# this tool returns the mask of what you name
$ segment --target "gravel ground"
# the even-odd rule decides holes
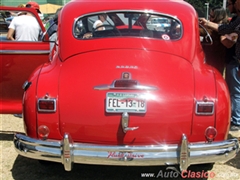
[[[166,172],[166,167],[127,167],[109,166],[105,166],[87,165],[75,164],[73,170],[69,172],[64,171],[63,166],[59,163],[52,163],[45,165],[40,164],[37,160],[29,159],[18,155],[14,149],[12,141],[14,132],[23,132],[23,124],[21,118],[17,118],[12,115],[0,115],[0,180],[33,180],[31,179],[39,180],[78,180],[82,179],[87,180],[93,179],[94,180],[108,180],[117,179],[121,180],[148,179],[182,179],[179,177],[174,176],[170,177],[170,174],[163,176],[163,174],[159,174],[159,172]],[[233,159],[225,163],[216,163],[211,170],[208,171],[209,174],[215,177],[201,178],[191,178],[193,179],[216,180],[240,180],[240,152],[238,155]],[[207,172],[203,166],[192,166],[189,170],[193,172]],[[155,178],[146,177],[142,177],[142,173],[154,173]],[[228,137],[240,137],[240,132],[236,132],[234,133],[230,133]],[[185,179],[190,179],[188,178],[182,178]]]

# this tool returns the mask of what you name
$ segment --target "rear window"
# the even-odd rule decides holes
[[[85,40],[95,38],[104,38],[115,37],[119,38],[128,36],[133,37],[153,38],[167,40],[176,40],[181,38],[182,34],[182,26],[180,21],[174,17],[165,15],[148,13],[144,12],[131,12],[127,11],[121,12],[114,12],[110,11],[112,12],[97,13],[85,16],[78,17],[74,24],[73,31],[75,38]]]

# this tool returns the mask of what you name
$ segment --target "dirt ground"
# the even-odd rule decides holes
[[[125,167],[107,166],[85,165],[75,164],[73,170],[70,172],[66,172],[63,168],[62,164],[58,163],[51,163],[47,165],[42,165],[36,160],[26,158],[18,155],[14,149],[13,143],[12,141],[14,132],[24,132],[23,127],[23,123],[21,118],[17,118],[12,115],[0,115],[0,180],[30,180],[34,179],[39,180],[78,180],[82,179],[86,180],[89,179],[98,180],[117,179],[121,180],[148,179],[190,179],[188,178],[183,178],[157,177],[156,174],[162,170],[166,170],[166,167]],[[233,159],[225,163],[218,163],[214,164],[213,168],[207,172],[213,177],[203,178],[191,178],[194,179],[217,180],[240,180],[240,152],[234,159]],[[155,178],[143,177],[141,173],[155,173]],[[189,168],[197,172],[203,172],[204,167],[198,166],[197,167]],[[229,133],[229,137],[240,137],[240,132]]]

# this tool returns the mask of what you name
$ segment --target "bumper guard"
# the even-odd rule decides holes
[[[62,141],[50,140],[40,140],[31,138],[22,134],[18,133],[14,135],[14,143],[16,151],[21,155],[29,158],[57,162],[62,163],[66,171],[71,171],[73,163],[107,165],[140,166],[163,165],[170,165],[179,164],[181,171],[186,170],[190,165],[197,164],[201,164],[219,162],[225,162],[235,157],[239,150],[239,144],[237,139],[231,139],[219,142],[205,143],[188,143],[186,135],[182,134],[182,141],[181,145],[174,144],[168,145],[157,145],[135,146],[112,146],[91,144],[79,143],[74,143],[70,135],[66,133]]]

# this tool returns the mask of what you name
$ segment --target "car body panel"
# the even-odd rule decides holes
[[[183,9],[178,14],[176,18],[180,19],[183,24],[183,28],[189,33],[184,32],[182,39],[183,43],[180,46],[178,41],[173,41],[169,42],[163,41],[149,41],[149,43],[144,42],[144,46],[146,49],[159,50],[159,46],[163,52],[175,54],[191,61],[195,55],[196,51],[200,51],[199,46],[194,46],[194,44],[200,44],[199,33],[196,32],[196,28],[198,28],[198,22],[195,9],[184,2],[178,1],[150,1],[147,6],[151,7],[151,12],[160,12],[163,14],[171,15],[176,13],[179,9]],[[137,38],[131,39],[130,38],[126,39],[122,38],[118,39],[117,43],[111,39],[99,39],[98,43],[90,41],[84,41],[81,46],[68,46],[68,44],[73,44],[80,40],[73,38],[69,38],[67,39],[60,35],[63,33],[72,34],[73,29],[67,28],[73,26],[76,16],[73,14],[64,14],[68,12],[63,10],[59,17],[61,19],[60,24],[61,28],[58,33],[59,33],[59,46],[66,50],[60,52],[60,56],[62,60],[66,60],[70,56],[77,53],[82,52],[106,48],[106,49],[113,48],[119,48],[123,47],[128,48],[139,48],[142,40]],[[104,12],[108,10],[116,9],[116,5],[117,4],[117,9],[124,10],[145,10],[146,6],[146,2],[142,1],[133,1],[129,2],[123,1],[124,2],[114,1],[108,2],[107,9],[102,2],[94,2],[97,7],[89,6],[89,2],[85,1],[81,2],[81,6],[79,7],[74,4],[77,2],[71,2],[66,4],[66,8],[70,8],[74,11],[79,11],[79,15],[91,14],[99,9]],[[176,2],[179,4],[176,8],[174,5]],[[181,49],[186,49],[187,53]],[[164,6],[160,5],[164,2]],[[188,11],[188,14],[183,12]],[[128,43],[125,43],[127,39]]]
[[[160,141],[169,136],[169,141],[175,141],[179,140],[178,135],[174,135],[173,129],[169,128],[167,123],[171,122],[177,125],[180,131],[184,132],[190,136],[191,123],[185,124],[186,119],[191,119],[193,111],[193,94],[194,90],[193,77],[193,73],[191,70],[191,64],[187,61],[183,59],[162,53],[149,51],[133,50],[122,50],[115,50],[93,51],[95,52],[75,56],[68,60],[61,68],[59,86],[59,108],[64,113],[61,113],[60,122],[61,133],[70,132],[73,138],[83,142],[90,141],[96,143],[104,139],[105,143],[112,143],[120,141],[121,138],[123,143],[131,143],[134,138],[134,143],[140,143],[151,141],[147,138],[152,137],[152,141]],[[139,126],[138,132],[146,135],[139,138],[135,137],[134,133],[130,133],[125,136],[121,129],[120,125],[121,113],[106,113],[106,92],[135,93],[146,94],[147,98],[147,112],[142,114],[129,113],[130,119],[130,126]],[[123,72],[127,72],[131,74],[132,79],[136,80],[142,85],[157,87],[156,91],[122,90],[114,90],[100,91],[93,88],[103,84],[112,84],[114,80],[120,79]],[[177,70],[167,78],[163,75],[171,70],[172,66],[176,65],[178,60],[182,62],[176,68]],[[138,66],[132,69],[117,68],[117,66],[126,65],[130,66],[133,64]],[[181,104],[182,114],[172,111]],[[78,129],[72,128],[81,120],[81,125]],[[131,65],[128,59],[129,54],[131,54]],[[171,87],[177,87],[181,86],[186,87],[180,89]],[[65,93],[66,91],[72,91],[67,96]],[[160,112],[161,116],[157,119],[155,118]],[[88,62],[82,61],[80,59],[88,59]],[[189,81],[184,81],[187,75]],[[102,131],[96,136],[96,131]],[[165,96],[167,91],[170,96]],[[69,73],[68,69],[71,69],[71,73]],[[184,69],[189,69],[189,71],[184,71]],[[74,77],[79,77],[77,81]],[[88,118],[88,122],[83,120]],[[168,116],[171,111],[172,115]],[[162,128],[161,132],[157,131]],[[98,57],[96,59],[90,57]],[[116,58],[116,53],[119,56]],[[101,78],[96,77],[101,75]],[[67,101],[68,103],[61,103]],[[81,69],[75,67],[81,67]],[[173,75],[174,79],[171,78]]]
[[[5,40],[1,39],[0,44],[1,48],[0,53],[0,62],[1,60],[0,67],[1,76],[0,83],[0,100],[1,98],[0,111],[2,113],[22,113],[22,102],[23,92],[22,86],[34,69],[45,62],[47,62],[49,58],[49,42],[35,41],[37,42],[26,42]],[[21,9],[13,7],[5,7],[1,6],[0,11],[4,12],[5,11],[20,11],[18,10],[27,11],[33,13],[37,19],[44,33],[44,28],[37,14],[34,10],[27,8]]]

